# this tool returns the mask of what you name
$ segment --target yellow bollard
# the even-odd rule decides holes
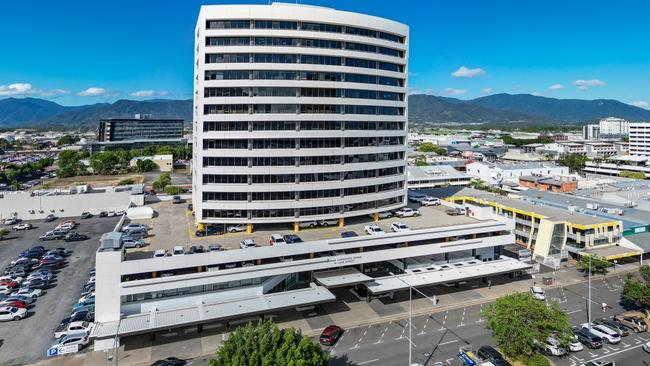
[[[342,228],[345,226],[345,219],[344,217],[340,217],[339,220],[339,227]]]
[[[250,223],[247,224],[246,232],[247,234],[251,234],[253,230],[253,225]]]

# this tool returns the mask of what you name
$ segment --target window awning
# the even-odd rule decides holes
[[[400,290],[408,289],[409,286],[416,287],[436,285],[446,283],[451,283],[476,278],[530,269],[533,265],[511,258],[502,256],[501,259],[487,262],[474,261],[474,264],[466,263],[462,264],[458,263],[449,264],[447,269],[443,269],[421,270],[415,273],[407,273],[391,276],[376,278],[370,283],[366,283],[368,290],[374,294],[380,294]]]
[[[333,288],[352,285],[369,282],[372,282],[374,279],[360,272],[354,268],[345,268],[341,269],[318,272],[314,273],[314,278],[316,282],[328,288]]]

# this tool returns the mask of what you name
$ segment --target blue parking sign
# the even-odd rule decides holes
[[[48,349],[47,356],[50,357],[57,356],[58,354],[58,347],[53,347]]]

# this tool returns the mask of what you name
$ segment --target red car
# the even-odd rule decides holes
[[[12,289],[17,287],[18,285],[18,283],[10,280],[2,280],[4,281],[0,281],[0,286],[4,286]]]
[[[326,346],[330,346],[334,345],[343,332],[343,330],[341,327],[334,325],[330,325],[324,329],[320,336],[319,340],[321,344]]]
[[[24,302],[19,300],[7,300],[0,302],[0,306],[5,306],[19,308],[26,308],[27,306],[28,305]]]

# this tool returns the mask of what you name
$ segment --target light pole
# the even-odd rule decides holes
[[[435,307],[437,301],[436,297],[431,298],[413,286],[409,283],[400,278],[390,271],[389,273],[393,278],[397,279],[408,286],[409,286],[409,316],[408,321],[409,331],[409,335],[408,339],[409,343],[409,357],[408,366],[412,366],[412,348],[413,344],[412,337],[412,291],[414,290],[426,298],[432,301],[432,303]]]

